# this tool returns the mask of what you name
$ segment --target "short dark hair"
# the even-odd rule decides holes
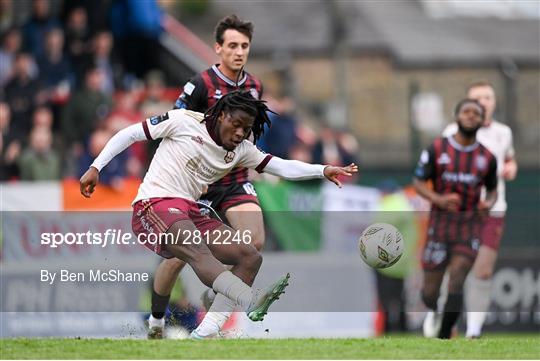
[[[467,86],[466,90],[467,94],[472,88],[481,87],[489,87],[493,89],[495,89],[492,83],[486,80],[480,79],[482,80],[477,80],[472,82]]]
[[[208,122],[210,127],[213,128],[216,126],[218,118],[222,112],[230,113],[236,110],[241,110],[254,117],[254,121],[251,132],[252,132],[255,142],[263,135],[266,125],[270,128],[271,122],[268,116],[268,112],[275,113],[268,109],[265,101],[254,98],[250,91],[238,91],[233,91],[223,96],[210,108],[205,113],[205,121]]]
[[[218,44],[222,45],[224,41],[223,36],[226,30],[232,29],[237,31],[243,34],[249,38],[250,42],[252,38],[253,32],[253,24],[250,22],[241,20],[238,16],[233,14],[226,17],[220,20],[216,26],[214,32],[215,36],[215,40]]]
[[[484,106],[477,101],[477,100],[469,98],[465,98],[458,102],[454,110],[454,116],[458,117],[457,116],[457,115],[463,106],[466,104],[472,103],[476,105],[481,109],[482,114],[482,119],[485,119],[485,110]]]

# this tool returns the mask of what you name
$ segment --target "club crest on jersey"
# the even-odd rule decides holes
[[[235,156],[235,152],[233,151],[228,151],[224,157],[225,162],[228,163],[232,162]]]
[[[439,158],[438,157],[437,163],[442,165],[443,164],[450,164],[451,160],[447,153],[442,153]]]
[[[259,94],[256,88],[250,88],[250,90],[249,90],[251,94],[255,99],[259,99]]]
[[[168,111],[167,113],[157,116],[153,116],[150,118],[150,122],[152,125],[156,125],[164,121],[169,119]]]
[[[216,89],[213,98],[218,99],[220,99],[223,95],[220,89]]]
[[[476,167],[480,170],[485,170],[487,166],[487,161],[486,157],[480,155],[480,156],[477,157],[475,161],[476,161]]]
[[[204,141],[202,137],[200,136],[192,136],[191,139],[197,143],[201,145],[204,145]]]

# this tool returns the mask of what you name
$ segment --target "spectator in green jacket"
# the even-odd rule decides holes
[[[20,178],[26,181],[35,181],[56,180],[60,179],[60,157],[57,151],[52,148],[52,132],[48,127],[38,126],[32,129],[30,136],[29,147],[24,150],[19,160]]]

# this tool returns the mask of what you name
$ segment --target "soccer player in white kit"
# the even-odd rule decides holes
[[[498,192],[498,198],[483,226],[481,238],[481,245],[466,286],[465,304],[467,309],[467,325],[466,338],[478,338],[481,334],[481,330],[487,314],[490,304],[491,281],[504,228],[504,219],[507,206],[505,195],[505,182],[515,179],[517,172],[517,166],[513,144],[512,130],[508,126],[493,119],[493,115],[496,105],[496,97],[493,85],[485,81],[471,83],[467,89],[467,97],[476,100],[484,106],[486,112],[484,124],[477,132],[477,140],[488,149],[497,158]],[[449,124],[443,132],[444,136],[454,135],[458,127],[454,124]]]
[[[284,160],[260,151],[247,139],[252,133],[256,141],[261,135],[265,125],[270,123],[265,103],[254,98],[249,91],[235,91],[224,96],[204,114],[181,109],[170,111],[160,116],[153,117],[119,131],[107,144],[80,181],[81,193],[89,198],[98,182],[99,172],[111,159],[136,141],[159,138],[163,139],[154,156],[134,201],[132,225],[134,233],[143,241],[148,234],[154,233],[172,235],[166,242],[146,242],[145,246],[165,258],[177,257],[190,264],[200,280],[218,294],[209,310],[208,316],[192,334],[192,338],[203,338],[219,332],[221,326],[237,306],[246,311],[251,320],[258,321],[263,319],[270,306],[284,290],[288,283],[288,274],[262,292],[254,292],[251,287],[262,262],[262,257],[255,247],[244,240],[224,244],[223,239],[228,234],[235,234],[234,230],[217,220],[200,214],[196,201],[207,186],[220,179],[236,166],[243,166],[292,180],[326,178],[341,187],[339,176],[349,176],[358,171],[356,165],[341,167],[308,164],[300,161]],[[230,272],[224,264],[234,265]]]

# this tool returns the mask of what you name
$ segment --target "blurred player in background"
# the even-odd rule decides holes
[[[432,203],[427,241],[422,256],[422,266],[424,270],[424,282],[422,290],[422,298],[426,306],[436,313],[429,315],[435,318],[433,335],[445,339],[450,338],[452,328],[458,320],[463,304],[463,286],[466,278],[473,265],[479,248],[482,228],[482,218],[493,206],[497,198],[497,165],[495,156],[484,146],[477,141],[476,134],[485,120],[485,108],[475,100],[465,99],[458,103],[455,110],[455,118],[458,129],[457,133],[448,137],[436,139],[428,149],[423,151],[414,174],[414,185],[418,193]],[[444,273],[448,271],[448,294],[444,307],[439,310],[437,303]],[[483,186],[487,191],[485,199],[480,199]],[[433,184],[433,190],[427,185],[430,180]]]
[[[155,116],[121,130],[111,139],[81,179],[81,193],[89,198],[98,182],[99,172],[113,158],[136,141],[163,138],[146,174],[133,203],[133,231],[148,248],[164,258],[178,258],[189,264],[202,282],[216,292],[214,301],[201,325],[191,333],[191,338],[198,339],[215,336],[237,305],[246,312],[252,321],[261,321],[272,303],[276,300],[288,284],[288,274],[262,292],[254,292],[251,287],[262,262],[262,256],[253,245],[251,236],[236,242],[223,243],[223,235],[236,233],[233,229],[217,220],[201,214],[195,201],[199,199],[205,187],[220,179],[238,165],[244,166],[292,180],[326,178],[341,187],[339,176],[350,176],[358,171],[356,165],[352,164],[346,167],[338,167],[308,164],[300,161],[286,160],[261,152],[247,139],[251,134],[256,142],[269,122],[266,105],[262,101],[255,99],[249,91],[235,91],[224,96],[205,114],[182,109],[174,110],[160,116]],[[171,234],[174,240],[150,242],[147,237],[151,235]],[[234,265],[230,272],[222,264]]]
[[[253,31],[252,23],[241,20],[234,14],[219,21],[215,29],[215,52],[220,58],[220,63],[196,75],[185,84],[182,92],[175,104],[175,109],[186,109],[204,113],[224,95],[235,90],[249,90],[255,98],[260,99],[263,91],[261,82],[253,76],[243,70],[248,59]],[[248,179],[248,168],[235,168],[224,178],[211,185],[199,202],[225,215],[228,224],[235,229],[241,231],[249,231],[253,238],[253,244],[258,250],[262,249],[265,237],[262,211],[259,205],[255,189]],[[151,315],[149,319],[149,338],[161,338],[165,322],[164,317],[170,298],[170,293],[180,272],[186,264],[181,259],[173,258],[161,262],[155,272],[152,299]],[[208,309],[215,295],[211,287],[202,296],[204,306]]]
[[[480,337],[482,328],[490,303],[491,282],[504,227],[504,219],[507,206],[505,195],[505,182],[515,179],[517,172],[517,164],[514,157],[514,152],[512,131],[508,126],[493,119],[493,115],[496,107],[496,96],[493,85],[485,81],[480,81],[470,84],[467,90],[467,97],[476,100],[485,107],[486,116],[483,125],[477,132],[477,140],[489,150],[497,158],[498,198],[484,224],[480,241],[481,245],[470,276],[467,281],[465,297],[465,304],[467,311],[467,326],[466,337],[473,338]],[[458,130],[456,124],[449,124],[443,133],[443,137],[455,134]]]

